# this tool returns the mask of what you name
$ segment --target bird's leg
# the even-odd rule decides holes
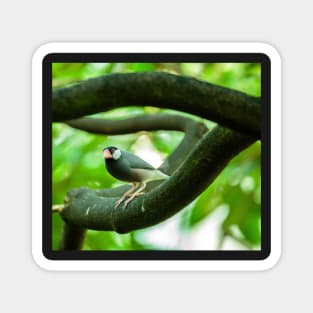
[[[124,193],[122,197],[115,203],[114,208],[118,207],[134,190],[138,187],[139,183],[133,183],[133,185],[128,191]]]
[[[142,192],[146,187],[146,183],[144,182],[142,182],[142,186],[135,192],[133,193],[127,201],[125,201],[124,208],[125,209],[130,202],[136,197],[140,195],[144,194],[144,192]]]

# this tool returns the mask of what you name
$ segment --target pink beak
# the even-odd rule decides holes
[[[108,150],[110,149],[105,149],[103,152],[105,160],[106,159],[112,159],[113,157],[110,151]]]

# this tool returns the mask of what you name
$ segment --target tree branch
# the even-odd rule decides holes
[[[235,155],[255,141],[255,138],[217,125],[213,130],[205,134],[198,144],[189,155],[181,166],[168,180],[164,181],[145,195],[137,198],[124,210],[122,206],[114,209],[114,204],[118,200],[118,196],[125,187],[123,186],[117,189],[97,191],[84,188],[73,190],[68,193],[68,200],[65,207],[60,214],[66,222],[70,225],[88,229],[103,230],[114,230],[120,233],[123,233],[157,224],[173,215],[183,208],[194,199],[211,183],[227,164]]]
[[[146,131],[163,130],[173,130],[185,132],[185,136],[181,142],[173,152],[160,167],[161,170],[168,174],[170,174],[174,172],[190,152],[196,143],[209,129],[202,123],[180,115],[166,114],[156,114],[154,115],[143,115],[131,118],[120,120],[111,120],[96,118],[83,118],[67,121],[67,124],[74,128],[86,131],[90,133],[99,134],[111,135],[126,134],[144,130]]]
[[[130,118],[119,120],[111,120],[99,118],[87,118],[89,117],[82,118],[66,121],[66,125],[67,124],[74,128],[86,131],[90,133],[99,134],[112,135],[116,135],[127,134],[142,131],[171,130],[182,131],[186,131],[187,127],[191,124],[195,125],[197,122],[189,118],[179,115],[175,114],[154,114],[152,115],[142,115]]]
[[[63,231],[59,245],[59,249],[62,250],[79,250],[82,248],[85,235],[87,230],[78,226],[72,225],[65,223],[64,223],[63,227]]]
[[[84,81],[69,87],[53,89],[52,98],[52,112],[54,121],[64,121],[124,106],[152,106],[175,109],[197,115],[214,121],[220,124],[249,134],[260,138],[260,118],[261,114],[260,99],[237,91],[207,83],[193,78],[175,75],[163,72],[145,72],[143,73],[134,73],[112,74]]]

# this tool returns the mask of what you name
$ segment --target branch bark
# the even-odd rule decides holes
[[[68,201],[61,214],[64,220],[70,225],[88,229],[103,230],[114,230],[120,233],[124,233],[157,224],[173,215],[183,208],[194,199],[211,183],[227,164],[235,155],[255,141],[255,138],[217,125],[213,130],[207,133],[203,137],[186,159],[182,165],[169,179],[156,186],[151,186],[152,190],[145,195],[137,198],[124,210],[122,206],[114,209],[114,203],[118,200],[118,196],[127,188],[123,186],[119,188],[99,191],[84,188],[73,190],[68,193]]]
[[[154,114],[152,115],[140,115],[135,117],[119,120],[113,120],[98,118],[87,118],[89,117],[82,118],[66,121],[66,125],[67,124],[74,128],[86,131],[90,133],[99,134],[112,135],[116,135],[127,134],[136,132],[141,131],[146,131],[167,130],[186,131],[189,125],[195,125],[197,122],[189,118],[180,115],[168,114]]]
[[[175,109],[197,115],[233,129],[250,134],[258,138],[260,137],[260,118],[261,114],[260,99],[237,91],[207,83],[190,77],[185,77],[162,72],[146,72],[142,73],[134,73],[112,74],[84,81],[70,87],[54,89],[52,95],[52,112],[54,121],[64,121],[124,106],[152,106]]]
[[[71,225],[67,223],[64,223],[63,228],[63,230],[60,243],[59,244],[59,249],[62,250],[79,250],[82,248],[84,239],[86,234],[87,230],[79,226]]]

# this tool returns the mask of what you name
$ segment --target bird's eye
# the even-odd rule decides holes
[[[112,155],[114,160],[115,160],[119,159],[121,155],[121,151],[117,149],[115,150],[114,151]]]

